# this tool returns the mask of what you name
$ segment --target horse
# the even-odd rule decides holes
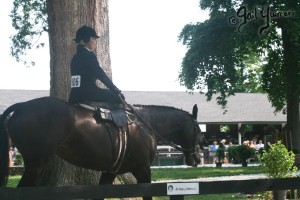
[[[120,129],[110,121],[99,121],[95,119],[94,112],[87,109],[70,104],[64,101],[51,97],[42,97],[25,102],[17,103],[11,106],[4,111],[0,119],[0,188],[6,185],[8,174],[9,137],[22,156],[24,161],[24,172],[20,181],[17,187],[32,187],[36,186],[36,181],[42,169],[48,162],[52,155],[56,154],[64,160],[72,164],[80,167],[104,172],[99,180],[99,184],[112,184],[117,174],[122,174],[130,171],[136,179],[138,183],[151,183],[151,171],[150,166],[155,156],[157,141],[170,141],[170,144],[176,143],[184,153],[188,165],[196,166],[200,160],[198,152],[199,136],[201,132],[193,116],[187,112],[178,109],[158,106],[138,106],[134,107],[137,118],[127,123],[128,138],[126,151],[117,171],[113,171],[115,163],[118,157],[120,148]]]

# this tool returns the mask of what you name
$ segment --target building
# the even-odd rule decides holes
[[[187,111],[191,112],[195,103],[198,107],[198,116],[197,120],[200,125],[206,125],[201,129],[205,134],[207,139],[207,143],[211,143],[214,140],[226,139],[231,140],[235,143],[241,143],[242,140],[257,137],[266,141],[268,135],[270,135],[274,127],[281,130],[286,122],[286,115],[279,113],[274,113],[274,109],[268,99],[266,94],[252,93],[239,93],[228,98],[227,111],[225,114],[224,111],[216,102],[214,98],[208,102],[204,94],[181,92],[163,92],[129,91],[125,91],[122,93],[126,96],[126,101],[130,104],[159,105],[175,107]],[[49,91],[43,90],[0,90],[0,114],[9,106],[15,103],[25,101],[44,96],[49,96]]]

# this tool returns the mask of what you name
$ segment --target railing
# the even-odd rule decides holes
[[[170,146],[166,145],[158,145],[157,148],[156,156],[152,164],[152,166],[157,166],[174,165],[183,165],[185,162],[182,152]]]
[[[183,200],[184,196],[191,195],[220,194],[228,193],[245,192],[251,193],[256,192],[286,190],[296,189],[300,188],[300,178],[278,178],[276,179],[266,179],[244,180],[215,181],[209,182],[204,181],[194,182],[183,182],[161,183],[114,185],[92,186],[72,186],[50,187],[13,188],[0,188],[0,194],[1,200],[28,200],[37,199],[41,200],[64,199],[85,199],[108,198],[144,197],[161,196],[169,196],[171,200]]]

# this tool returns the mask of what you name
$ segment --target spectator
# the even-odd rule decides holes
[[[259,150],[260,148],[264,148],[264,143],[263,145],[262,140],[259,140],[259,142],[256,146],[256,149]]]
[[[257,143],[257,137],[255,135],[252,140],[254,145],[258,144]]]
[[[265,150],[268,151],[270,149],[271,143],[269,140],[266,144]]]
[[[217,151],[218,148],[217,141],[214,141],[212,146],[210,147],[210,151]]]
[[[220,143],[219,148],[225,148],[223,149],[227,148],[225,146],[226,140],[224,139],[222,139]]]
[[[13,161],[14,152],[13,148],[10,148],[9,153],[9,167],[13,167],[14,165],[14,159]]]
[[[250,140],[248,144],[249,147],[253,149],[256,149],[256,146],[254,145],[252,140]]]
[[[245,145],[249,145],[249,140],[247,140],[242,143]]]

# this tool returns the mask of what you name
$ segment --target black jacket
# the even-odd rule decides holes
[[[69,103],[76,103],[86,101],[117,102],[120,102],[118,95],[121,91],[116,87],[100,66],[95,54],[82,46],[79,46],[77,52],[73,57],[71,63],[71,92],[69,98]],[[110,89],[99,88],[96,84],[97,79],[106,85]]]

